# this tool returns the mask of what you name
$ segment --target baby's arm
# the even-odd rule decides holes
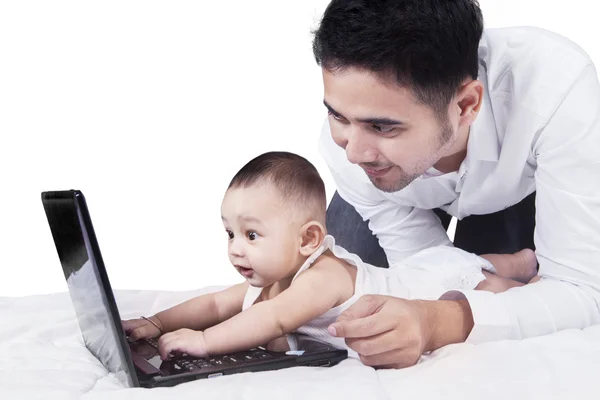
[[[226,320],[241,311],[244,297],[249,284],[245,282],[233,286],[219,292],[204,294],[162,311],[150,317],[161,329],[165,333],[184,328],[195,330],[202,330]],[[124,330],[130,334],[130,339],[134,341],[139,339],[155,337],[159,335],[158,329],[146,320],[133,320],[123,321]]]
[[[229,319],[202,332],[184,332],[179,337],[176,332],[169,337],[165,335],[159,342],[159,350],[163,360],[170,351],[178,351],[202,357],[212,354],[221,354],[245,350],[260,345],[264,345],[270,341],[291,332],[334,307],[340,300],[344,291],[343,285],[351,281],[344,267],[336,259],[326,258],[319,260],[309,269],[299,275],[290,287],[272,299],[258,303]]]
[[[221,291],[202,295],[155,314],[162,324],[164,332],[169,332],[183,328],[188,328],[194,330],[202,330],[226,320],[242,310],[242,305],[244,297],[248,287],[248,283],[244,282]]]

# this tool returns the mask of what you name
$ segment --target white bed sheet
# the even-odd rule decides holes
[[[476,345],[459,344],[448,346],[426,357],[415,367],[399,370],[374,370],[351,358],[331,368],[298,367],[276,371],[238,374],[186,383],[170,388],[126,388],[85,348],[68,293],[0,299],[0,399],[179,399],[281,399],[285,397],[295,399],[513,399],[600,399],[600,325],[583,330],[570,330],[547,336],[520,341],[506,341]],[[139,291],[118,291],[114,293],[123,319],[154,313],[196,295],[221,288],[212,287],[189,292]]]

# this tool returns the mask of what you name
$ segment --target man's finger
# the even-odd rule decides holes
[[[391,327],[383,332],[372,336],[368,336],[353,338],[347,338],[346,342],[347,346],[362,356],[372,356],[398,350],[401,346],[401,340],[398,339],[398,332],[393,330],[393,324],[390,324]]]
[[[338,318],[338,321],[343,320],[350,320],[354,319],[363,318],[370,315],[375,313],[382,307],[386,300],[384,296],[374,295],[363,295],[352,305],[343,312],[342,312]]]
[[[338,321],[331,325],[330,333],[334,336],[348,338],[366,338],[375,336],[391,330],[395,327],[396,323],[392,318],[388,318],[380,313],[376,313],[359,319]]]
[[[415,365],[420,360],[420,355],[415,353],[412,349],[407,348],[405,349],[399,349],[370,356],[360,356],[360,359],[363,364],[369,366],[383,368],[403,368]]]
[[[348,337],[348,328],[351,332],[358,329],[370,331],[375,322],[370,319],[367,321],[366,326],[360,327],[366,324],[362,319],[377,313],[385,303],[386,299],[382,296],[370,295],[366,295],[359,298],[359,300],[343,312],[337,319],[335,323],[331,324],[328,330],[333,336],[342,337]],[[350,323],[355,321],[363,321],[356,324]],[[380,331],[372,334],[382,333]]]

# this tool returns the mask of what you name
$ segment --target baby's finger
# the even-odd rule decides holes
[[[129,335],[130,341],[136,341],[142,339],[147,339],[153,337],[153,330],[156,330],[155,329],[152,325],[148,324],[144,325],[134,329]]]
[[[131,332],[134,329],[140,326],[145,324],[145,321],[138,319],[135,319],[131,320],[127,320],[121,321],[121,323],[123,330],[127,333]]]
[[[172,333],[168,333],[161,336],[158,342],[158,349],[160,356],[163,360],[167,359],[169,354],[172,350],[172,347],[177,340],[177,335]]]
[[[125,333],[129,333],[135,326],[135,320],[131,319],[129,319],[125,321],[121,321],[121,326],[122,326]]]

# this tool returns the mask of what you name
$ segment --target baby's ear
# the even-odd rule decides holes
[[[301,237],[300,253],[304,256],[307,257],[316,251],[321,245],[323,241],[326,234],[324,226],[320,223],[316,221],[311,221],[302,226],[300,231]]]

